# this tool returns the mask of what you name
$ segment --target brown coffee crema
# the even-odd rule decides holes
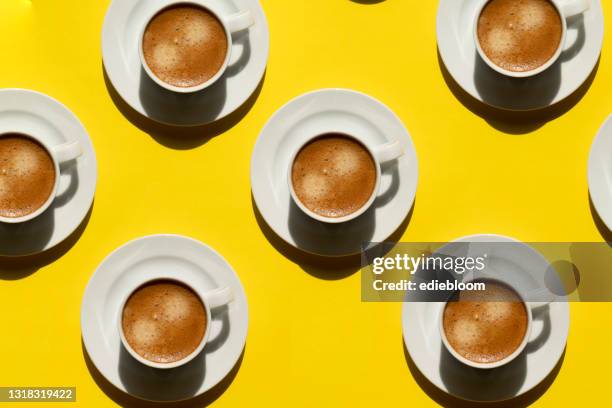
[[[26,135],[15,133],[0,135],[0,216],[8,218],[17,218],[26,216],[36,211],[46,203],[54,189],[56,181],[56,169],[52,158],[47,150],[39,143]]]
[[[197,86],[204,83],[216,75],[223,66],[228,52],[228,41],[224,27],[217,17],[205,9],[194,5],[181,4],[161,10],[150,22],[146,28],[143,39],[143,50],[145,61],[152,72],[162,81],[173,86],[184,88]]]
[[[561,42],[563,29],[562,20],[555,6],[548,0],[491,0],[484,8],[478,20],[477,35],[482,49],[488,58],[496,65],[509,71],[518,72],[525,72],[534,70],[548,62],[555,54]]]
[[[450,345],[458,354],[471,361],[478,363],[492,363],[502,360],[510,355],[519,348],[525,337],[528,325],[528,316],[525,304],[514,290],[504,284],[489,280],[483,280],[486,286],[486,291],[463,291],[456,295],[454,299],[447,303],[443,315],[443,329]]]
[[[178,361],[188,356],[196,350],[201,343],[207,327],[207,315],[203,304],[198,295],[191,289],[177,282],[166,280],[161,280],[149,283],[137,289],[129,298],[122,313],[122,328],[127,342],[136,353],[147,360],[158,363],[170,363]]]
[[[351,138],[341,134],[327,134],[315,139],[302,148],[296,157],[292,166],[292,182],[295,193],[302,204],[310,210],[319,215],[331,218],[338,218],[349,215],[357,211],[367,203],[373,192],[376,184],[377,174],[375,162],[368,151],[362,144]]]

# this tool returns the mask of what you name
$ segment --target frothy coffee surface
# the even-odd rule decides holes
[[[177,87],[191,87],[199,85],[211,79],[223,66],[228,50],[228,43],[225,30],[220,21],[208,11],[195,5],[178,5],[163,10],[152,19],[145,31],[143,41],[144,59],[151,70],[160,80]]]
[[[181,284],[171,281],[157,281],[145,285],[136,290],[127,301],[122,314],[122,326],[126,340],[135,352],[149,361],[160,363],[169,363],[181,360],[195,351],[201,342],[207,326],[207,319],[205,309],[198,295],[189,288]]]
[[[56,173],[53,160],[45,148],[33,139],[21,134],[6,134],[0,137],[0,216],[8,218],[18,218],[31,214],[44,205],[53,191],[56,179]]]
[[[492,0],[484,7],[478,22],[477,32],[479,41],[484,52],[493,63],[500,67],[513,72],[524,72],[533,70],[545,64],[554,56],[559,46],[562,35],[562,23],[560,15],[554,5],[549,0]]]
[[[377,176],[375,162],[366,148],[358,142],[348,137],[338,134],[328,134],[314,140],[305,146],[297,155],[292,167],[292,181],[297,198],[309,209],[315,213],[326,217],[337,218],[349,215],[355,212],[365,205],[371,196],[375,186]]]
[[[503,284],[491,281],[485,281],[486,291],[464,291],[458,294],[455,299],[446,305],[443,316],[443,326],[448,342],[455,351],[468,360],[479,363],[492,363],[502,360],[512,354],[521,344],[526,334],[528,323],[528,318],[525,305],[514,290]]]

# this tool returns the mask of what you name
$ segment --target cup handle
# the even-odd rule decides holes
[[[81,156],[83,152],[81,145],[77,140],[72,142],[68,142],[57,146],[52,147],[52,152],[57,161],[60,165],[75,159]]]
[[[590,0],[564,0],[560,2],[560,7],[564,17],[567,19],[583,13],[590,8]]]
[[[230,16],[225,19],[225,22],[229,30],[232,34],[246,29],[253,25],[255,22],[251,12],[249,10],[237,13]]]
[[[224,288],[216,289],[206,293],[203,295],[205,304],[211,309],[214,309],[226,305],[235,299],[232,290],[229,286]]]
[[[404,150],[402,145],[399,140],[394,140],[394,141],[384,144],[373,149],[374,157],[382,164],[394,160],[398,158],[404,154]]]

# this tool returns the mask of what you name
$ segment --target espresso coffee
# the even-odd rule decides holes
[[[149,283],[139,288],[131,295],[126,303],[122,313],[122,327],[126,341],[137,354],[150,361],[158,363],[170,363],[178,361],[188,356],[198,348],[204,336],[207,326],[207,317],[204,305],[198,295],[191,289],[186,286],[176,282],[167,280],[161,280]]]
[[[56,169],[52,158],[46,148],[33,139],[22,134],[13,133],[0,136],[0,216],[8,218],[17,218],[26,216],[36,211],[45,204],[54,190],[56,179]]]
[[[224,27],[217,17],[207,10],[198,6],[185,4],[170,7],[159,12],[150,22],[145,30],[143,40],[143,50],[145,61],[152,72],[162,81],[173,86],[186,88],[197,86],[207,81],[217,74],[223,66],[228,52],[228,41]]]
[[[487,290],[481,291],[465,291],[458,293],[452,301],[448,302],[443,313],[443,328],[449,344],[458,354],[471,361],[478,363],[492,363],[502,360],[510,355],[519,348],[525,337],[528,326],[528,316],[525,304],[514,290],[504,284],[488,280],[484,282]]]
[[[367,203],[373,193],[377,178],[377,171],[375,162],[369,152],[362,144],[351,138],[340,134],[327,134],[315,139],[302,148],[296,157],[292,166],[292,182],[295,193],[302,204],[315,213],[325,217],[337,218],[349,215],[357,211]]]
[[[477,35],[482,49],[487,57],[496,65],[509,71],[518,72],[525,72],[534,70],[548,62],[555,54],[559,47],[562,38],[563,26],[561,18],[555,6],[548,0],[491,0],[484,8],[478,20]]]

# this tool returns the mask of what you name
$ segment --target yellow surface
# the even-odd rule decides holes
[[[358,268],[333,273],[334,264],[325,268],[298,265],[271,246],[258,225],[250,196],[249,167],[251,152],[260,129],[277,108],[300,93],[324,87],[350,87],[370,94],[392,107],[410,130],[419,156],[420,178],[415,211],[402,239],[414,241],[445,241],[469,234],[489,232],[513,236],[524,241],[602,241],[590,210],[586,176],[587,154],[597,129],[612,110],[612,58],[605,47],[596,77],[583,98],[565,114],[533,127],[533,117],[504,117],[491,124],[462,105],[447,86],[437,60],[435,32],[436,2],[389,0],[371,5],[349,0],[262,0],[271,28],[271,53],[265,82],[258,100],[242,121],[223,134],[190,149],[174,149],[133,126],[114,105],[104,82],[99,37],[108,0],[1,0],[0,5],[0,87],[32,88],[58,98],[79,116],[93,139],[99,163],[99,182],[92,216],[80,239],[69,251],[10,264],[15,267],[31,262],[41,266],[33,273],[8,271],[6,259],[0,265],[0,385],[77,386],[78,407],[115,406],[93,379],[86,365],[81,346],[79,318],[82,293],[93,271],[107,254],[128,240],[148,234],[168,232],[192,236],[216,248],[235,267],[246,289],[250,310],[249,335],[242,365],[226,391],[215,402],[215,406],[432,406],[436,404],[415,382],[404,356],[400,322],[401,304],[361,304],[359,273],[332,280],[320,278],[344,276]],[[555,382],[535,405],[556,407],[574,403],[589,407],[608,399],[612,304],[572,304],[570,333],[565,359]],[[603,0],[611,27],[612,0]],[[606,31],[605,46],[612,42],[612,31]],[[133,403],[112,394],[118,403]]]

